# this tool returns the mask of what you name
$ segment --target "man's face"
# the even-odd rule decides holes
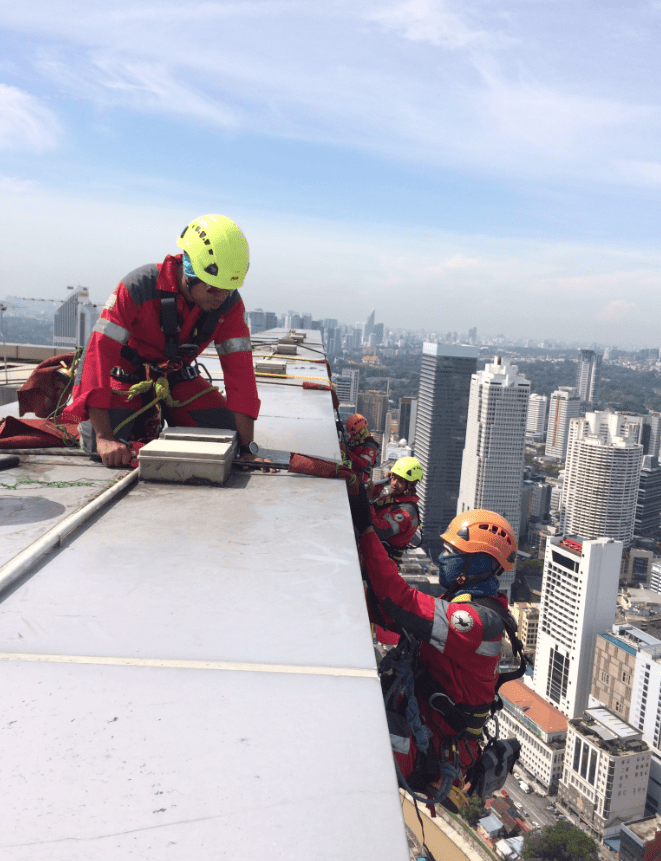
[[[391,473],[390,479],[391,483],[391,489],[395,495],[400,495],[405,493],[407,489],[407,482],[401,477]]]
[[[210,311],[217,310],[231,291],[219,289],[200,281],[193,286],[189,288],[190,293],[194,303],[198,305],[203,311]]]

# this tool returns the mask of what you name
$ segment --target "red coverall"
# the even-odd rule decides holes
[[[115,380],[109,373],[114,366],[134,372],[137,366],[120,354],[122,347],[128,345],[144,358],[155,363],[166,362],[165,335],[161,327],[159,290],[176,294],[180,329],[178,337],[180,345],[193,342],[204,313],[196,304],[190,307],[177,288],[177,273],[182,255],[169,256],[161,264],[144,266],[130,273],[117,287],[107,302],[94,328],[76,375],[72,402],[67,409],[68,416],[79,421],[87,419],[89,406],[110,410],[112,426],[153,399],[153,390],[129,400],[115,392],[129,389],[132,384]],[[209,382],[201,376],[179,382],[170,390],[174,400],[185,401],[201,390],[207,392],[184,407],[168,409],[169,424],[188,426],[234,427],[234,411],[257,419],[260,405],[255,380],[249,331],[244,318],[245,308],[237,289],[224,300],[215,328],[209,337],[199,343],[198,356],[212,340],[220,358],[223,371],[226,397],[214,390]],[[193,356],[183,360],[184,367],[194,361]]]
[[[369,483],[372,468],[374,467],[380,446],[370,434],[363,442],[353,445],[349,440],[346,451],[351,461],[352,470],[358,475],[360,481],[365,485]]]
[[[495,697],[504,624],[500,615],[494,610],[471,602],[470,595],[456,595],[450,602],[423,593],[409,586],[399,574],[396,564],[389,559],[375,532],[368,532],[361,537],[360,545],[369,579],[389,628],[405,630],[421,641],[419,661],[439,683],[455,704],[482,706],[491,703]],[[451,726],[419,695],[418,700],[422,717],[432,732],[432,741],[441,759],[440,743],[456,734]],[[416,757],[416,748],[413,738],[408,754],[393,752],[405,780],[413,773]],[[461,766],[464,774],[478,753],[477,742],[464,739],[459,745]],[[499,592],[497,600],[507,609],[507,597]]]

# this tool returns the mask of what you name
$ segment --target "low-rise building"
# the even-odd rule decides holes
[[[518,764],[523,768],[540,789],[548,794],[555,794],[562,771],[568,722],[567,717],[536,693],[520,679],[505,683],[498,691],[503,701],[503,708],[499,713],[500,733],[502,737],[516,737],[521,746],[521,751]]]
[[[523,644],[524,650],[534,650],[536,642],[539,620],[539,605],[528,602],[515,602],[510,606],[510,610],[516,621],[518,626],[518,636]]]
[[[620,845],[619,856],[622,861],[650,861],[661,857],[661,816],[656,815],[624,823],[620,832]]]
[[[593,670],[591,696],[626,721],[629,721],[637,654],[642,646],[649,644],[652,638],[630,625],[614,625],[612,633],[597,634]]]
[[[569,721],[567,733],[567,749],[562,777],[559,786],[559,800],[579,817],[592,836],[603,839],[617,836],[624,822],[642,818],[644,814],[650,766],[651,750],[642,738],[642,733],[603,707],[586,709],[584,717]]]

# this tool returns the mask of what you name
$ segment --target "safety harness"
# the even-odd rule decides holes
[[[218,308],[209,312],[200,312],[190,343],[179,344],[178,336],[181,328],[177,306],[177,293],[156,289],[156,294],[160,301],[160,325],[165,338],[164,350],[166,362],[157,362],[145,359],[133,348],[127,345],[122,346],[120,355],[136,367],[132,373],[121,367],[113,367],[110,373],[115,380],[132,385],[128,391],[117,391],[129,399],[145,393],[153,388],[155,397],[112,429],[115,434],[124,426],[161,401],[172,407],[181,407],[206,394],[209,390],[201,390],[185,401],[177,401],[172,398],[171,391],[179,382],[196,378],[201,372],[197,362],[190,364],[185,360],[194,360],[199,353],[201,345],[210,339],[217,326],[221,316],[229,310],[238,300],[237,291],[232,291]]]
[[[470,771],[476,774],[484,774],[485,770],[480,764],[484,757],[493,759],[500,768],[505,757],[507,768],[502,776],[501,787],[518,756],[518,745],[498,741],[498,720],[494,734],[490,735],[484,726],[504,706],[497,690],[505,683],[523,676],[527,663],[514,619],[497,599],[486,596],[471,596],[472,602],[493,610],[499,614],[515,655],[519,658],[519,667],[513,671],[499,674],[494,701],[478,706],[455,703],[441,684],[419,660],[420,641],[407,632],[402,633],[398,645],[385,655],[379,667],[393,751],[408,754],[411,737],[415,742],[417,753],[413,772],[406,781],[396,763],[399,784],[416,800],[428,804],[438,803],[455,812],[465,803],[463,792],[453,784],[462,774],[460,762],[460,745],[470,741],[478,743],[484,734],[488,739],[487,744],[473,762]],[[432,732],[425,724],[419,709],[418,697],[423,697],[433,711],[437,712],[452,729],[454,734],[442,740],[438,754],[431,740]],[[493,785],[494,779],[481,777],[481,785]],[[473,750],[465,744],[468,753]]]

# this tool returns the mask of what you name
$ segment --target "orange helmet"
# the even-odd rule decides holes
[[[505,571],[511,571],[516,557],[517,541],[512,527],[504,517],[492,511],[479,509],[467,511],[455,517],[441,536],[445,542],[455,548],[458,552],[471,553],[484,552],[495,558]]]
[[[360,414],[356,413],[348,417],[345,423],[345,427],[350,436],[353,437],[359,436],[362,432],[368,430],[367,420]]]

